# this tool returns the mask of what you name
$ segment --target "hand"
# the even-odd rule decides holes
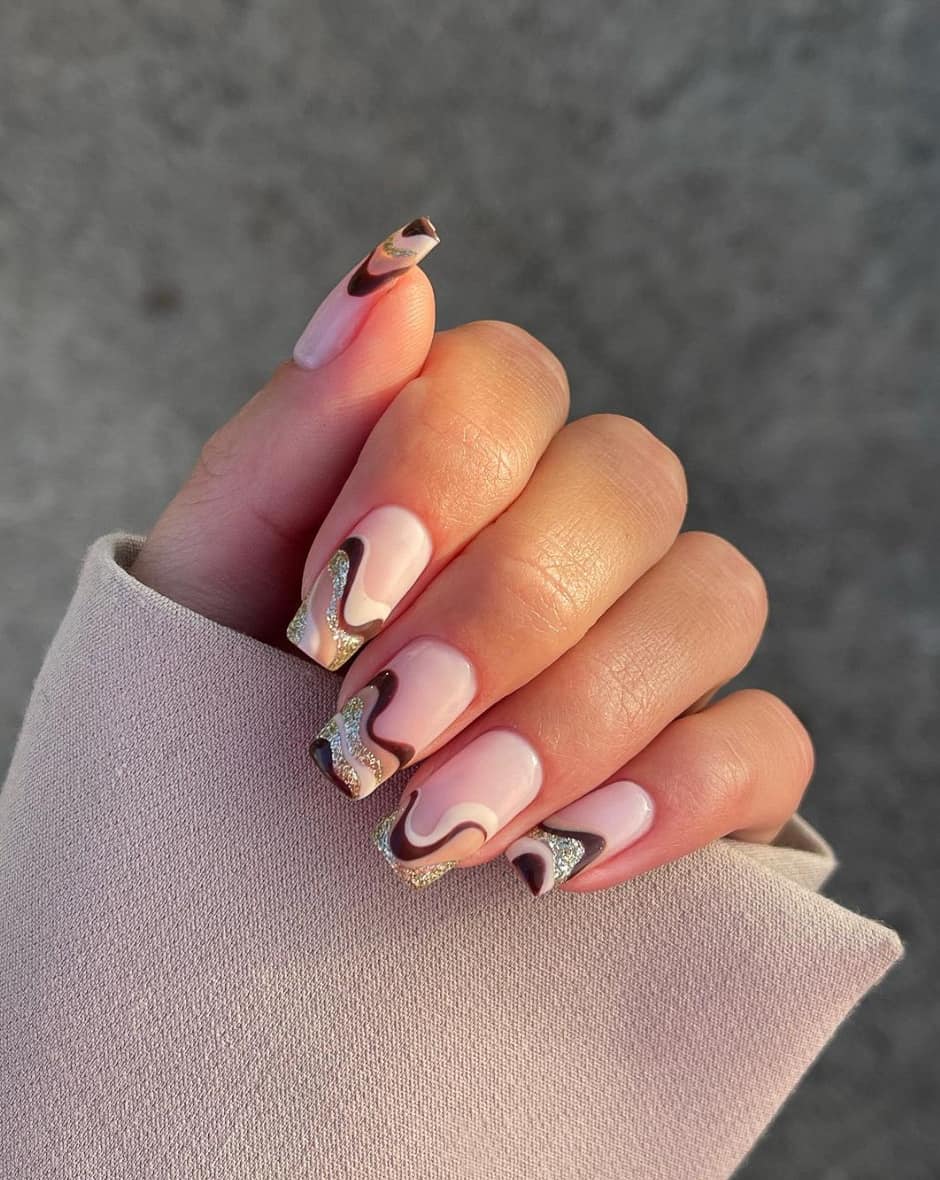
[[[679,533],[687,502],[683,469],[674,454],[636,421],[602,414],[565,425],[569,393],[564,370],[550,351],[518,327],[483,321],[434,335],[432,288],[416,264],[437,242],[432,226],[421,218],[385,241],[330,294],[299,341],[294,358],[206,445],[194,473],[155,526],[134,567],[136,577],[200,613],[271,643],[289,639],[326,668],[345,668],[336,713],[313,740],[310,754],[327,780],[361,800],[404,765],[420,764],[375,837],[388,862],[412,885],[428,884],[454,865],[476,866],[505,852],[536,896],[558,885],[575,892],[605,888],[727,835],[770,842],[795,811],[812,771],[812,747],[803,726],[777,697],[748,689],[709,704],[712,694],[746,666],[761,636],[767,609],[763,580],[730,543],[705,533]]]

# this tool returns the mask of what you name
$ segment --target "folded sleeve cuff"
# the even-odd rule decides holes
[[[309,663],[221,627],[161,597],[126,573],[139,541],[112,535],[92,548],[71,605],[39,675],[0,805],[0,1174],[40,1176],[388,1177],[467,1180],[568,1175],[673,1180],[728,1177],[842,1020],[901,954],[895,933],[815,893],[834,864],[829,846],[798,818],[771,848],[726,840],[616,889],[589,895],[557,894],[535,905],[502,863],[452,874],[422,894],[405,890],[375,853],[368,835],[396,787],[356,805],[319,786],[306,753],[307,741],[334,704],[336,681]]]

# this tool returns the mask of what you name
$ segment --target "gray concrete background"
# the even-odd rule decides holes
[[[231,412],[286,352],[321,292],[387,229],[423,211],[435,218],[446,242],[431,260],[443,325],[481,316],[515,319],[546,340],[569,366],[578,414],[606,407],[638,416],[679,450],[689,466],[693,525],[725,532],[764,568],[775,604],[770,629],[748,679],[782,692],[817,738],[821,765],[806,812],[835,842],[845,863],[831,890],[840,901],[896,925],[909,944],[909,959],[846,1027],[744,1169],[747,1178],[925,1178],[940,1175],[937,1129],[937,860],[938,538],[935,525],[940,417],[937,369],[940,220],[940,10],[932,0],[775,0],[632,0],[349,3],[290,0],[87,1],[7,0],[0,11],[0,287],[2,744],[12,742],[36,666],[68,597],[81,552],[96,535],[119,526],[144,530],[188,467],[202,438]]]

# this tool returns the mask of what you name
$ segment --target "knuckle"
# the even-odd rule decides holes
[[[574,620],[584,617],[589,609],[591,591],[582,560],[565,546],[545,543],[535,548],[516,547],[512,553],[504,556],[500,564],[499,577],[501,592],[521,607],[525,626],[542,635],[555,635],[568,632]]]
[[[565,367],[552,350],[520,326],[500,320],[480,320],[466,326],[466,330],[474,335],[501,366],[510,370],[510,375],[524,382],[540,394],[554,406],[560,405],[566,415],[569,402],[569,383]]]
[[[720,587],[723,601],[735,620],[745,619],[755,631],[760,632],[766,622],[769,606],[765,581],[756,566],[733,544],[716,534],[705,532],[688,532],[681,538],[686,559],[699,569],[703,581],[707,579],[709,584]]]
[[[684,467],[673,450],[637,420],[621,415],[603,412],[580,419],[569,428],[579,430],[588,446],[592,465],[600,466],[619,487],[624,498],[636,503],[639,491],[655,513],[678,525],[684,515],[687,501],[687,487]]]
[[[608,718],[617,729],[645,727],[656,718],[661,696],[655,677],[651,676],[649,660],[635,650],[607,649],[592,654],[586,666],[587,676],[581,699],[586,715],[597,718]]]
[[[760,816],[760,826],[785,823],[797,808],[814,770],[813,744],[804,726],[778,697],[759,689],[743,689],[703,713],[692,715],[675,723],[680,727],[687,763],[695,768],[695,780],[711,812],[719,813],[735,824],[743,818]]]
[[[426,398],[418,413],[405,464],[419,470],[426,467],[428,454],[434,455],[434,484],[437,489],[435,509],[441,520],[454,527],[468,527],[499,510],[519,491],[537,458],[537,447],[532,435],[525,427],[474,407],[452,402],[445,404],[433,398]]]
[[[813,742],[806,728],[789,706],[776,695],[761,689],[748,689],[743,691],[755,716],[755,722],[772,742],[775,756],[779,764],[786,765],[789,771],[788,778],[798,798],[803,792],[812,777],[815,767],[815,752]]]
[[[237,448],[230,432],[224,427],[211,435],[201,447],[193,472],[193,480],[204,485],[217,485],[227,478],[238,462]]]
[[[442,499],[450,503],[461,503],[469,513],[468,519],[476,520],[481,513],[488,515],[500,508],[520,487],[532,465],[531,449],[526,440],[509,431],[501,433],[472,419],[463,418],[448,436],[449,447],[442,449],[441,467],[444,471]],[[448,476],[446,467],[452,468]],[[452,445],[459,440],[459,446]]]
[[[500,504],[520,483],[532,464],[531,448],[527,440],[510,430],[500,431],[465,417],[459,424],[459,431],[456,436],[460,442],[463,476],[475,475],[487,490],[487,500],[494,492]]]
[[[737,814],[748,805],[756,792],[758,775],[755,767],[739,744],[729,735],[725,734],[699,752],[696,762],[696,777],[709,804],[710,809],[728,815]]]

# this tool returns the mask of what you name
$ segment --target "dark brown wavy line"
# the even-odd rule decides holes
[[[378,274],[373,273],[368,270],[368,266],[375,252],[363,261],[350,278],[347,285],[347,292],[350,296],[361,297],[371,294],[399,277],[411,268],[411,264]]]
[[[338,550],[347,554],[348,562],[348,572],[338,606],[339,621],[344,630],[351,634],[361,637],[364,642],[374,637],[383,625],[383,620],[374,620],[360,626],[351,625],[346,618],[346,605],[351,588],[361,565],[365,549],[364,542],[358,537],[350,537],[345,540]]]
[[[545,882],[546,864],[544,858],[534,853],[523,853],[512,859],[512,863],[533,895],[538,896]]]
[[[322,773],[348,796],[352,799],[356,797],[350,789],[348,785],[335,771],[332,756],[332,752],[329,741],[324,738],[319,737],[314,739],[309,748],[310,756]]]
[[[378,246],[367,256],[351,276],[347,284],[347,294],[357,297],[369,295],[399,277],[413,266],[412,262],[393,270],[377,274],[370,271],[369,266],[381,246]],[[420,217],[411,222],[400,231],[403,237],[423,235],[437,239],[437,232],[428,218]]]
[[[408,764],[415,756],[415,748],[410,745],[378,737],[374,730],[374,722],[394,699],[399,687],[399,678],[393,671],[386,669],[379,673],[369,684],[377,690],[378,697],[366,720],[366,730],[369,737],[376,745],[385,750],[397,759],[400,768]]]
[[[396,859],[403,862],[424,857],[434,853],[463,831],[473,829],[480,831],[486,840],[488,832],[476,821],[463,821],[432,845],[417,846],[412,844],[405,833],[405,825],[409,814],[417,801],[419,791],[413,791],[403,811],[389,834],[388,841],[389,847]]]

